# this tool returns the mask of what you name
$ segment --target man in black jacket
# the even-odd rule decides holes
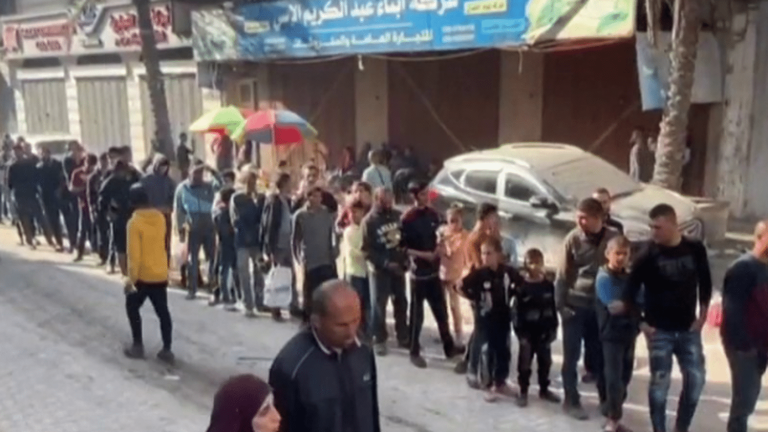
[[[39,185],[39,172],[37,166],[37,160],[27,156],[23,145],[18,144],[14,146],[15,161],[9,165],[7,177],[7,184],[12,196],[13,200],[27,245],[32,249],[36,249],[35,234],[35,224],[38,223],[42,228],[47,241],[51,245],[53,244],[49,227],[40,204]]]
[[[379,188],[374,193],[375,203],[373,209],[362,221],[363,239],[363,251],[369,264],[369,279],[376,295],[376,305],[373,316],[374,337],[376,342],[376,351],[378,355],[387,355],[387,347],[386,311],[388,301],[392,297],[394,311],[396,336],[400,347],[409,347],[407,324],[407,314],[408,302],[406,297],[404,275],[406,263],[405,252],[402,247],[402,238],[400,212],[394,209],[392,192],[385,188]]]
[[[428,302],[438,327],[446,357],[451,358],[458,354],[449,327],[445,292],[439,277],[439,260],[437,230],[440,224],[440,218],[437,212],[428,205],[427,182],[415,181],[409,184],[408,188],[414,205],[406,211],[402,218],[402,242],[410,259],[411,312],[410,323],[410,339],[411,345],[410,358],[413,365],[423,369],[428,365],[420,353],[420,337],[424,319],[424,300]]]
[[[276,184],[276,192],[267,197],[262,215],[261,228],[260,234],[262,238],[263,251],[274,265],[287,266],[294,270],[291,248],[292,226],[291,210],[292,206],[291,197],[291,178],[288,173],[279,174]],[[303,316],[298,306],[298,295],[294,277],[294,282],[291,309],[291,314],[298,317]],[[273,310],[273,319],[279,321],[283,319],[280,310]]]
[[[126,252],[127,248],[127,224],[132,212],[129,200],[129,193],[130,187],[141,179],[141,173],[123,160],[118,160],[110,176],[102,183],[99,194],[98,210],[107,215],[111,222],[112,234],[112,240],[120,269],[123,275],[127,274]]]
[[[39,186],[43,205],[48,223],[51,229],[59,252],[64,251],[63,241],[62,237],[63,233],[61,222],[64,193],[66,186],[65,173],[61,162],[52,158],[50,148],[43,147],[41,150],[41,159],[37,166],[39,178]],[[70,244],[70,248],[74,248],[75,244]]]
[[[326,282],[313,293],[311,326],[297,334],[281,349],[270,368],[269,383],[273,390],[275,407],[281,414],[280,432],[380,432],[380,425],[375,357],[368,346],[361,343],[356,337],[361,317],[360,299],[347,281],[332,280]]]

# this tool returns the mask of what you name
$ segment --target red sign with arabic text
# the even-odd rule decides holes
[[[138,19],[136,12],[126,12],[111,15],[109,19],[109,26],[115,35],[115,46],[122,47],[141,46],[141,38],[139,30]],[[169,39],[168,31],[171,29],[171,12],[169,5],[151,8],[151,18],[155,34],[155,38],[158,43],[167,43]]]

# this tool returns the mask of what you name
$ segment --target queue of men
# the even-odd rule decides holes
[[[81,261],[87,240],[101,265],[118,266],[126,279],[127,306],[135,341],[125,354],[133,358],[143,357],[138,310],[146,297],[160,305],[164,344],[160,357],[171,362],[171,324],[166,301],[152,290],[166,287],[173,226],[188,251],[184,284],[190,300],[196,298],[201,281],[213,289],[209,304],[253,318],[263,312],[282,322],[281,309],[264,304],[264,273],[277,265],[301,270],[302,287],[293,286],[292,301],[284,307],[306,324],[307,332],[287,346],[273,369],[273,385],[302,387],[295,382],[303,354],[317,344],[318,363],[326,360],[321,354],[342,356],[348,349],[356,364],[375,360],[354,347],[370,343],[379,357],[390,350],[386,325],[387,303],[393,302],[397,346],[408,349],[413,366],[427,368],[420,342],[426,300],[437,323],[446,359],[466,354],[456,371],[468,374],[469,385],[484,390],[489,403],[512,397],[521,408],[527,405],[532,358],[539,357],[539,397],[546,402],[561,402],[549,388],[550,346],[562,326],[564,411],[575,419],[588,419],[578,388],[578,363],[582,358],[596,385],[606,432],[629,430],[621,423],[622,409],[631,380],[635,339],[642,333],[649,347],[651,380],[648,391],[651,422],[654,432],[667,431],[666,406],[674,357],[684,376],[674,431],[688,432],[706,379],[701,335],[712,294],[712,281],[705,245],[680,235],[674,208],[662,202],[649,211],[650,241],[634,246],[623,236],[621,224],[610,217],[610,192],[602,188],[577,203],[575,229],[567,235],[554,283],[546,279],[542,252],[534,248],[522,252],[524,266],[516,268],[514,246],[505,245],[499,230],[498,211],[493,205],[480,205],[474,230],[465,233],[459,207],[442,216],[429,206],[426,182],[411,181],[406,189],[412,205],[403,213],[394,208],[391,177],[376,152],[363,176],[376,186],[362,180],[337,197],[325,187],[318,166],[306,165],[296,190],[290,174],[279,172],[270,191],[257,189],[258,171],[246,164],[236,172],[195,163],[177,186],[169,176],[170,161],[158,156],[143,174],[131,164],[129,149],[116,147],[101,155],[88,154],[75,142],[63,162],[56,161],[44,148],[38,157],[21,141],[14,144],[6,181],[22,243],[35,249],[39,233],[58,251],[70,250]],[[723,291],[723,342],[732,372],[733,397],[728,432],[746,432],[748,416],[754,411],[768,357],[768,224],[757,225],[755,249],[734,263],[726,275]],[[470,300],[476,327],[464,345],[458,309],[447,305],[454,293]],[[509,388],[510,334],[513,329],[522,344],[518,362],[518,393]],[[138,247],[136,229],[163,234],[163,242]],[[330,305],[328,296],[317,292],[322,285],[344,297],[342,304]],[[165,256],[164,272],[141,256]],[[300,401],[280,399],[279,406],[292,413]],[[339,407],[345,427],[361,422]],[[199,274],[201,248],[208,262],[207,278]],[[334,280],[341,277],[351,281],[342,290]],[[334,333],[332,323],[341,320],[345,330]],[[360,307],[350,307],[349,296],[356,297]],[[332,309],[345,312],[339,317],[327,316]],[[292,426],[291,431],[320,430]],[[362,368],[373,374],[376,365]],[[275,388],[276,397],[286,390]]]

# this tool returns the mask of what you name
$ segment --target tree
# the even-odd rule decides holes
[[[159,148],[151,150],[160,152],[171,160],[174,160],[174,144],[170,125],[168,107],[165,92],[163,75],[160,66],[160,61],[155,37],[150,0],[132,0],[136,10],[142,45],[141,51],[146,72],[149,96],[156,127],[155,136]]]
[[[688,124],[688,115],[691,103],[700,27],[700,15],[699,0],[676,0],[674,7],[674,17],[672,37],[671,67],[668,93],[657,144],[656,159],[652,183],[674,190],[680,190],[682,183],[682,171],[686,144]]]

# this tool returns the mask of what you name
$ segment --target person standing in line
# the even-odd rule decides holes
[[[266,200],[262,218],[261,231],[261,242],[263,249],[271,264],[287,267],[294,271],[294,266],[292,252],[292,219],[291,210],[292,206],[291,191],[292,187],[291,175],[284,173],[278,176],[275,190]],[[303,316],[298,304],[298,296],[295,276],[294,279],[290,314],[296,317]],[[275,321],[283,321],[280,309],[272,309],[272,316]]]
[[[604,225],[605,215],[602,204],[593,198],[585,198],[578,203],[576,214],[577,226],[565,238],[562,259],[558,268],[555,282],[556,292],[556,303],[562,319],[563,348],[564,354],[562,369],[562,377],[565,396],[563,408],[568,415],[579,420],[586,420],[588,416],[581,403],[578,387],[578,363],[581,356],[583,342],[585,347],[584,358],[592,356],[591,364],[593,365],[599,398],[602,408],[605,400],[602,353],[594,304],[595,300],[595,280],[598,270],[605,262],[605,250],[608,242],[620,233]]]
[[[616,236],[608,244],[606,250],[607,264],[599,270],[595,284],[597,300],[595,304],[604,359],[604,372],[606,391],[606,413],[607,421],[604,426],[604,432],[629,432],[627,428],[620,423],[623,413],[622,408],[627,396],[627,390],[632,377],[634,362],[635,343],[639,330],[639,319],[636,311],[625,309],[622,301],[627,287],[628,271],[631,244],[625,236]]]
[[[386,188],[382,187],[374,191],[374,206],[361,223],[363,231],[363,250],[368,264],[370,284],[375,295],[375,309],[373,315],[374,339],[376,355],[385,356],[388,352],[387,344],[388,335],[386,323],[387,303],[392,299],[394,313],[396,337],[400,348],[410,347],[408,332],[407,316],[408,302],[406,295],[404,274],[407,257],[402,247],[401,213],[394,209],[392,192]]]
[[[466,265],[466,250],[468,235],[469,234],[463,225],[463,217],[462,208],[458,206],[451,206],[446,213],[447,224],[438,229],[438,241],[442,246],[441,250],[439,276],[449,302],[449,307],[454,330],[453,337],[458,347],[463,347],[464,338],[463,329],[463,320],[459,292],[459,284]]]
[[[221,182],[216,171],[200,163],[192,167],[190,177],[186,180],[180,183],[175,192],[174,205],[178,233],[180,240],[188,242],[188,289],[187,300],[195,300],[199,281],[199,261],[200,249],[202,248],[208,263],[208,281],[213,281],[215,269],[215,230],[212,216],[213,204],[217,190]],[[206,181],[204,175],[207,170],[214,177],[213,181]]]
[[[712,281],[706,248],[701,241],[684,237],[679,233],[675,209],[667,204],[658,204],[649,212],[652,239],[644,253],[637,258],[630,273],[624,300],[628,307],[634,307],[642,312],[640,328],[647,340],[651,378],[649,389],[649,404],[651,421],[654,432],[666,432],[666,408],[673,364],[673,356],[677,357],[683,380],[675,427],[675,431],[688,431],[706,380],[704,356],[701,337],[701,330],[705,322],[712,294]],[[644,286],[644,295],[642,306],[638,308],[637,295]]]
[[[131,186],[129,192],[130,206],[135,209],[127,225],[127,265],[128,269],[124,284],[126,293],[126,310],[130,325],[133,340],[132,345],[123,351],[126,356],[133,359],[144,358],[144,348],[140,310],[146,299],[150,300],[159,320],[163,346],[157,355],[159,360],[173,364],[175,357],[171,349],[172,337],[172,321],[168,306],[167,292],[168,282],[168,262],[165,244],[165,232],[166,226],[163,213],[151,207],[145,188],[138,183]]]
[[[127,251],[127,225],[131,215],[132,209],[129,198],[129,191],[132,185],[140,181],[141,175],[135,168],[127,163],[124,159],[120,159],[116,163],[111,175],[103,182],[99,194],[99,210],[108,215],[111,225],[111,240],[122,275],[127,275],[126,255]]]
[[[39,222],[49,245],[53,245],[52,235],[41,205],[39,184],[40,178],[36,160],[26,156],[22,145],[17,144],[13,147],[15,160],[8,168],[8,185],[19,220],[27,244],[32,250],[36,249],[37,243],[35,237],[35,224]]]
[[[753,414],[761,391],[761,384],[768,360],[768,219],[757,223],[754,232],[755,237],[753,249],[739,258],[730,265],[725,275],[722,294],[723,320],[720,329],[721,338],[730,368],[732,392],[729,417],[727,423],[727,432],[747,432],[749,415]]]
[[[410,330],[410,360],[413,365],[419,368],[427,368],[427,363],[421,355],[420,337],[424,319],[424,301],[428,303],[438,326],[445,356],[450,359],[459,354],[449,328],[447,307],[445,295],[439,276],[439,257],[442,252],[438,247],[437,230],[440,224],[440,218],[437,212],[428,205],[427,183],[423,182],[412,182],[408,188],[414,204],[402,215],[402,243],[410,260],[409,274],[411,287]]]
[[[90,216],[93,223],[94,231],[94,238],[97,245],[96,249],[98,253],[99,261],[97,265],[101,267],[106,265],[109,252],[110,241],[109,234],[109,223],[105,214],[99,210],[98,201],[98,196],[101,185],[109,169],[109,161],[107,153],[105,152],[98,157],[98,167],[87,177],[86,193],[88,208],[91,212]]]
[[[357,339],[361,315],[359,298],[347,281],[331,280],[326,282],[313,293],[310,325],[291,338],[279,352],[270,368],[269,382],[274,392],[275,408],[281,413],[282,421],[280,428],[281,432],[319,432],[336,431],[381,432],[378,397],[378,383],[375,358],[370,348]]]
[[[77,197],[69,191],[68,186],[73,174],[75,170],[84,166],[86,162],[86,152],[83,146],[77,141],[71,141],[68,145],[68,153],[64,158],[62,162],[65,183],[61,193],[60,206],[60,211],[64,219],[70,246],[68,253],[72,253],[76,251],[78,240],[78,235],[80,223],[80,212]]]
[[[515,300],[513,308],[513,317],[514,329],[519,341],[518,370],[518,383],[520,390],[516,403],[521,407],[527,406],[533,358],[536,357],[540,399],[548,402],[557,403],[561,402],[560,398],[549,389],[550,383],[549,375],[552,363],[551,345],[557,337],[558,319],[554,296],[555,292],[554,284],[546,278],[543,253],[537,248],[527,250],[524,257],[524,267],[525,271],[524,280],[518,284],[515,294]]]
[[[232,291],[230,285],[230,274],[234,274],[236,270],[236,260],[235,233],[233,225],[231,221],[230,203],[232,196],[235,192],[233,188],[229,187],[224,187],[220,192],[221,201],[214,207],[212,216],[216,231],[217,243],[218,269],[219,273],[218,282],[218,293],[212,293],[211,297],[209,301],[209,306],[214,306],[218,304],[220,299],[224,304],[225,310],[232,311],[236,311],[235,304],[236,300],[232,296]]]
[[[310,311],[312,294],[325,281],[338,278],[335,262],[338,255],[334,237],[334,227],[335,217],[322,203],[322,189],[316,186],[307,192],[307,204],[293,216],[293,224],[291,245],[295,260],[301,264],[304,271],[303,288],[304,318],[307,323],[312,312]]]
[[[382,187],[391,191],[393,190],[392,177],[390,170],[385,164],[384,159],[384,154],[382,150],[373,150],[369,153],[368,158],[370,165],[362,172],[362,181],[363,181],[371,185],[374,190]]]
[[[363,230],[361,223],[367,210],[366,205],[359,199],[355,199],[349,204],[350,223],[343,231],[341,243],[341,248],[344,266],[344,275],[358,294],[362,307],[361,325],[366,339],[370,341],[373,336],[372,317],[373,306],[366,266],[365,255],[362,249],[363,245]]]
[[[170,175],[170,162],[163,154],[156,154],[153,159],[151,170],[142,177],[140,182],[144,187],[148,194],[151,206],[163,213],[166,221],[166,248],[170,260],[171,248],[172,214],[173,210],[176,185]]]
[[[37,167],[39,175],[40,194],[48,224],[52,231],[53,237],[57,245],[56,252],[64,252],[63,235],[63,231],[61,222],[62,216],[62,209],[65,204],[64,190],[67,184],[65,177],[65,172],[61,162],[52,157],[50,148],[44,147],[40,149],[41,157]],[[77,241],[70,243],[70,247],[73,251]]]
[[[321,204],[326,207],[328,211],[334,214],[338,212],[338,203],[334,196],[322,186],[320,171],[316,165],[310,163],[305,166],[303,170],[303,177],[301,181],[297,192],[292,203],[294,212],[300,210],[306,203],[309,191],[316,187],[321,188]]]
[[[97,245],[94,235],[92,220],[90,216],[91,211],[88,206],[87,189],[87,184],[88,178],[96,169],[98,162],[98,158],[95,154],[89,153],[86,157],[86,162],[84,166],[75,169],[70,180],[69,187],[70,192],[77,198],[80,212],[79,219],[80,223],[77,247],[77,254],[74,261],[78,262],[83,259],[86,239],[89,241],[92,250],[96,251]]]
[[[603,207],[605,214],[605,225],[614,229],[623,235],[624,231],[623,224],[613,218],[610,212],[611,210],[611,203],[613,198],[610,193],[608,189],[600,187],[594,191],[592,197],[601,203]]]
[[[257,190],[257,172],[249,165],[244,165],[239,172],[237,179],[238,189],[232,197],[229,207],[231,223],[234,227],[236,255],[235,260],[238,270],[246,316],[255,318],[254,307],[261,312],[266,312],[263,296],[264,280],[261,272],[259,259],[263,253],[261,227],[265,199],[263,194],[259,194]]]
[[[215,395],[209,426],[206,432],[280,432],[281,417],[274,405],[274,396],[269,385],[259,378],[251,374],[244,374],[232,377],[223,384]]]
[[[501,243],[497,238],[488,238],[481,246],[481,266],[473,270],[462,280],[461,287],[463,293],[472,303],[477,316],[476,327],[478,336],[488,342],[487,352],[489,368],[489,386],[486,398],[487,402],[497,402],[501,396],[513,397],[514,393],[507,383],[511,356],[510,337],[512,318],[510,304],[516,290],[522,282],[522,277],[515,269],[503,263]]]

